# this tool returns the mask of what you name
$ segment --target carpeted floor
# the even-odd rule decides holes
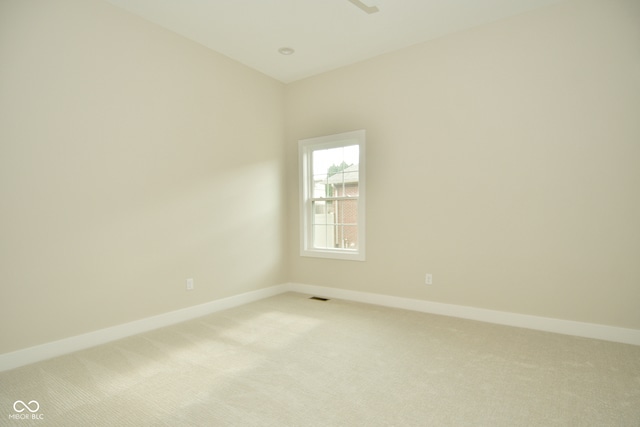
[[[223,312],[0,374],[0,425],[83,426],[527,426],[640,426],[640,347],[522,329],[337,300],[318,301],[301,294],[287,293]]]

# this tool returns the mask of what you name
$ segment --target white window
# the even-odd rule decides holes
[[[301,140],[299,142],[300,186],[300,220],[301,228],[300,255],[306,256],[365,261],[365,130],[358,130],[350,132]]]

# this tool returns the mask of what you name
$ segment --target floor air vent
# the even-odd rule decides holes
[[[327,301],[330,299],[326,298],[319,297],[315,296],[313,296],[308,299],[323,301]]]

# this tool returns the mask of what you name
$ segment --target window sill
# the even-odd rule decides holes
[[[341,260],[358,261],[365,261],[365,254],[361,251],[330,250],[331,249],[323,250],[321,249],[305,250],[304,249],[300,251],[300,256],[307,257],[320,258]]]

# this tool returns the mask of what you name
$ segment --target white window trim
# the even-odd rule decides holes
[[[298,141],[299,149],[299,166],[300,252],[301,256],[361,261],[365,261],[365,230],[366,160],[366,138],[365,129],[331,135],[305,139]],[[327,149],[359,144],[359,163],[358,228],[358,250],[343,249],[314,248],[312,244],[311,203],[311,188],[313,180],[311,176],[310,161],[310,153],[315,150],[322,149]]]

